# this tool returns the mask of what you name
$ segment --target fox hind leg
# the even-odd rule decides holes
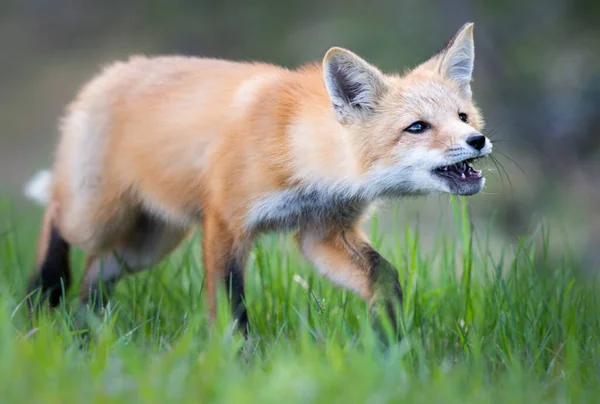
[[[177,247],[188,234],[188,229],[170,224],[160,219],[145,213],[140,213],[133,226],[121,235],[115,243],[105,249],[103,253],[91,255],[88,259],[88,263],[81,288],[80,302],[83,307],[87,307],[95,312],[102,310],[111,297],[119,280],[127,275],[151,268]]]

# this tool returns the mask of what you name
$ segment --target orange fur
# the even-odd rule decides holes
[[[369,203],[376,198],[411,193],[450,192],[449,184],[430,176],[435,164],[453,164],[447,148],[460,143],[482,128],[483,120],[451,68],[466,61],[454,60],[451,48],[403,76],[385,75],[350,52],[335,47],[326,55],[323,64],[311,64],[294,71],[264,63],[244,63],[188,57],[133,57],[129,61],[112,64],[83,88],[66,113],[54,168],[51,204],[61,208],[48,214],[46,222],[58,227],[63,238],[97,258],[113,252],[135,271],[154,264],[171,251],[199,223],[204,227],[204,255],[210,310],[214,317],[217,280],[234,274],[244,264],[253,238],[263,230],[300,230],[299,241],[304,252],[324,274],[368,299],[374,294],[370,280],[373,268],[365,268],[366,260],[353,257],[353,248],[340,241],[341,234],[348,234],[359,252],[367,240],[355,229]],[[432,123],[427,135],[417,136],[404,129],[419,119]],[[472,26],[467,26],[455,37],[458,44],[472,39]],[[97,265],[83,289],[94,287],[101,275]],[[469,123],[459,121],[458,111],[469,115]],[[426,170],[414,167],[431,157]],[[113,274],[122,275],[114,263]],[[41,256],[46,253],[42,237]]]

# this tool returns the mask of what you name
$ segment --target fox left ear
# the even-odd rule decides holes
[[[350,122],[362,118],[372,112],[378,103],[380,98],[386,92],[385,76],[376,68],[352,52],[342,48],[334,47],[327,52],[323,60],[323,72],[325,85],[339,122]]]
[[[441,55],[441,60],[439,66],[439,71],[447,77],[457,83],[461,91],[465,97],[471,97],[471,91],[470,84],[472,77],[474,62],[474,54],[473,23],[467,23],[462,27],[448,43]]]

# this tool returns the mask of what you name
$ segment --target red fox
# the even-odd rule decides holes
[[[36,176],[26,187],[26,194],[47,204],[41,230],[37,267],[28,284],[29,297],[37,290],[55,307],[70,283],[69,248],[72,244],[88,253],[80,299],[83,306],[101,310],[121,277],[153,266],[175,249],[196,226],[201,225],[206,287],[210,317],[216,315],[216,293],[219,283],[227,285],[237,325],[246,331],[248,323],[244,302],[244,269],[254,238],[262,232],[293,231],[301,251],[323,276],[374,304],[388,308],[402,300],[397,270],[374,249],[359,227],[374,200],[437,193],[473,195],[482,190],[485,179],[470,163],[492,152],[492,142],[481,134],[483,119],[473,101],[470,86],[474,60],[473,23],[465,24],[438,54],[403,75],[388,75],[350,51],[335,46],[327,51],[322,61],[291,70],[265,63],[244,63],[196,57],[136,57],[110,65],[83,87],[62,118],[60,139],[53,168]]]

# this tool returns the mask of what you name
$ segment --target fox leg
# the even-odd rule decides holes
[[[358,294],[369,302],[372,312],[383,308],[396,329],[396,309],[402,302],[402,291],[399,283],[397,270],[374,249],[357,226],[353,227],[331,230],[314,229],[301,231],[296,238],[304,255],[308,258],[321,274],[338,284]]]
[[[217,290],[219,282],[223,282],[226,288],[227,294],[230,301],[234,320],[237,321],[238,326],[246,335],[248,324],[246,308],[244,303],[245,293],[244,281],[245,269],[250,244],[249,240],[237,240],[227,227],[224,221],[220,220],[217,215],[208,215],[204,217],[203,228],[203,254],[206,277],[206,285],[210,319],[215,320],[217,309]]]
[[[171,225],[157,218],[142,213],[135,222],[136,223],[103,253],[91,254],[87,259],[87,268],[84,277],[80,297],[81,303],[97,310],[102,308],[110,298],[119,280],[127,275],[147,269],[158,263],[178,245],[188,233],[187,229]]]
[[[28,297],[28,303],[31,311],[33,307],[34,292],[41,291],[41,298],[48,299],[49,306],[54,307],[58,305],[63,294],[70,285],[71,277],[69,261],[69,251],[70,247],[67,241],[63,237],[55,222],[55,211],[54,204],[50,203],[47,207],[43,218],[38,246],[38,254],[36,268],[32,273],[29,278],[27,289]]]
[[[132,269],[126,270],[124,264],[117,256],[114,252],[108,252],[104,254],[95,254],[91,255],[86,259],[87,263],[80,294],[80,303],[96,312],[100,311],[110,299],[117,283],[125,273]]]

